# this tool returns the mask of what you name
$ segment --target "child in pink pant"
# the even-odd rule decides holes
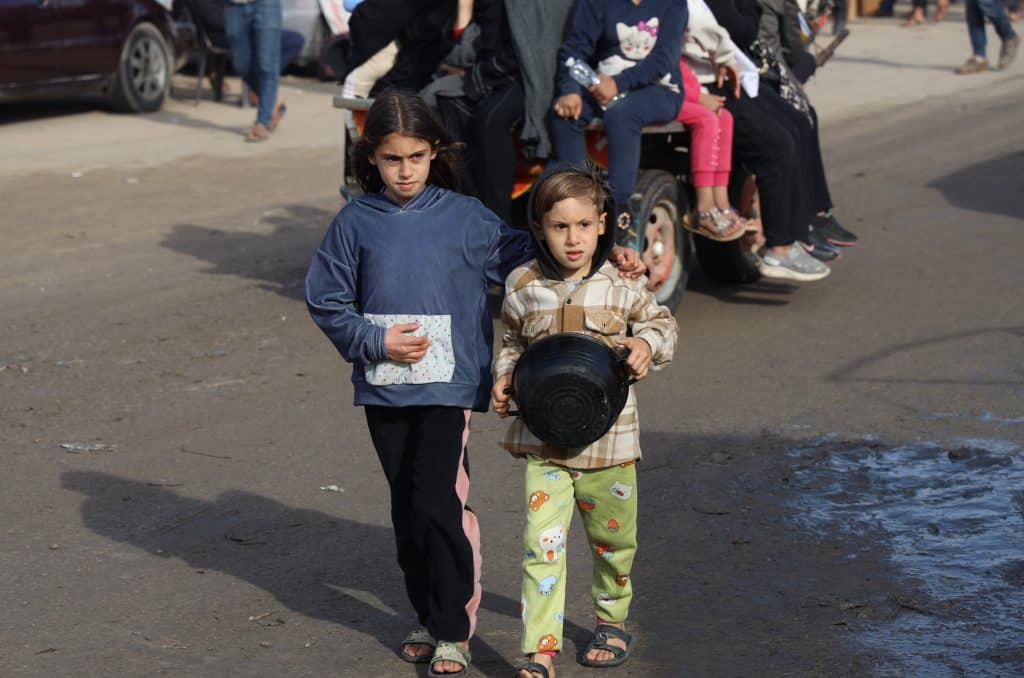
[[[704,93],[698,79],[685,61],[681,59],[680,67],[684,84],[684,102],[676,118],[691,131],[690,151],[692,180],[696,191],[696,211],[692,218],[684,222],[690,230],[717,241],[730,241],[741,237],[746,230],[747,224],[730,205],[727,190],[731,165],[733,130],[733,117],[724,107],[724,97]]]

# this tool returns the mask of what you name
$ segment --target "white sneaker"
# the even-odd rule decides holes
[[[793,280],[806,282],[820,280],[830,275],[830,268],[804,251],[804,249],[795,243],[789,247],[788,255],[779,255],[766,248],[761,254],[761,261],[759,265],[759,271],[764,278]]]

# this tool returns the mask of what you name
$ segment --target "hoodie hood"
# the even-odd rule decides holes
[[[537,188],[550,176],[560,171],[571,169],[589,172],[587,168],[577,164],[565,162],[550,163],[534,182],[528,196],[527,208],[528,228],[536,246],[536,258],[545,277],[551,280],[565,280],[561,268],[549,250],[545,242],[538,238],[537,231],[534,225],[534,199]],[[605,186],[606,197],[604,206],[598,210],[607,214],[605,222],[605,231],[599,238],[590,271],[584,279],[592,277],[609,257],[615,245],[614,223],[615,207],[609,188]]]
[[[419,211],[428,209],[444,198],[447,193],[445,189],[432,185],[428,183],[421,192],[411,198],[404,204],[398,204],[385,193],[385,189],[375,193],[364,194],[357,197],[352,203],[361,205],[375,212],[387,214],[402,212]]]

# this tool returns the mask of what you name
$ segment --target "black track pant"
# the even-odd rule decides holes
[[[454,407],[432,406],[398,408],[367,406],[365,410],[370,434],[390,486],[392,519],[396,540],[398,561],[404,575],[408,595],[420,621],[436,639],[455,642],[468,639],[474,631],[480,596],[480,568],[479,529],[475,515],[465,506],[469,483],[468,462],[465,444],[468,437],[469,411]]]

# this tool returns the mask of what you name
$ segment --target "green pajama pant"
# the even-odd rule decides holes
[[[569,469],[529,455],[525,472],[526,520],[522,597],[522,615],[524,626],[522,650],[525,654],[562,649],[566,567],[566,541],[575,503],[579,509],[593,559],[592,594],[596,616],[610,622],[626,621],[633,588],[629,575],[636,550],[636,463],[591,470]]]

